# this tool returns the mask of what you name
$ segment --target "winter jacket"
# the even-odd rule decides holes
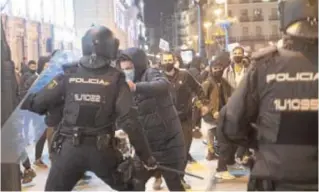
[[[148,62],[146,54],[141,50],[136,48],[131,48],[122,51],[122,54],[130,58],[134,65],[135,69],[135,76],[136,88],[134,101],[139,114],[139,119],[143,126],[151,148],[153,156],[160,162],[173,163],[184,161],[186,153],[181,125],[176,108],[174,106],[170,91],[170,83],[160,71],[160,70],[153,68],[147,68],[147,64]]]
[[[176,108],[179,114],[180,119],[183,120],[190,118],[192,114],[192,109],[193,105],[192,100],[194,95],[196,95],[199,99],[199,101],[203,99],[204,99],[204,93],[201,86],[189,72],[185,70],[175,68],[175,72],[173,76],[166,75],[173,87],[174,93],[175,91],[176,101]]]
[[[220,98],[221,100],[220,93],[222,90],[222,96],[225,102],[224,106],[225,105],[230,97],[233,91],[232,87],[230,86],[226,80],[222,79],[221,78],[220,85],[215,81],[213,77],[210,76],[202,85],[205,95],[205,99],[206,103],[204,105],[208,107],[209,111],[209,114],[206,114],[210,116],[211,117],[206,119],[212,119],[215,123],[216,119],[213,119],[213,114],[220,111],[221,104]]]

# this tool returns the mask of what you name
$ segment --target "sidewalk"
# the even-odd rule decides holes
[[[205,180],[201,180],[187,176],[186,175],[186,180],[192,187],[191,191],[204,191],[208,185],[208,181],[210,177],[212,171],[216,169],[217,164],[216,160],[209,162],[205,160],[205,153],[204,149],[207,148],[202,144],[201,140],[194,140],[191,150],[191,153],[198,162],[193,164],[189,164],[187,168],[188,172],[201,176],[205,178]],[[234,180],[221,183],[218,183],[216,186],[215,191],[246,191],[246,187],[248,179],[247,177],[242,177]],[[37,177],[33,180],[33,186],[25,187],[24,186],[23,191],[43,191],[48,173],[48,169],[41,169],[34,166],[37,173]],[[111,191],[111,189],[92,173],[93,179],[87,184],[78,186],[73,190],[78,191]],[[152,186],[154,179],[155,178],[151,178],[147,184],[147,191],[153,191]],[[34,158],[34,149],[31,148],[28,150],[30,158],[33,164]],[[44,161],[48,163],[48,158],[47,151],[45,151]],[[164,187],[161,191],[167,191],[165,184]]]

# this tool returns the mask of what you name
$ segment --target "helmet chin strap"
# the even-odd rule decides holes
[[[94,65],[94,63],[95,63],[97,59],[97,56],[94,52],[90,57],[89,61],[90,65]]]

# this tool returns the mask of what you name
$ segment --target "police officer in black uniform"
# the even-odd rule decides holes
[[[284,48],[271,47],[253,56],[253,62],[251,67],[240,86],[234,93],[226,106],[222,111],[221,118],[220,135],[237,144],[256,148],[256,161],[251,172],[251,176],[248,189],[268,191],[277,190],[281,191],[318,190],[318,63],[318,0],[288,0],[279,2],[279,10],[281,22],[281,28],[285,36]]]
[[[111,187],[116,190],[129,190],[123,183],[122,177],[116,170],[118,165],[121,161],[121,156],[118,151],[114,148],[114,128],[115,120],[127,132],[128,136],[144,166],[151,169],[156,167],[156,161],[151,155],[150,149],[143,133],[142,127],[137,118],[137,114],[132,108],[132,95],[126,82],[124,74],[118,70],[110,66],[111,62],[116,56],[119,43],[108,28],[101,26],[93,26],[86,33],[82,39],[82,48],[83,56],[80,60],[78,69],[72,73],[58,76],[42,90],[35,94],[29,96],[22,106],[23,109],[27,109],[39,114],[45,114],[48,110],[64,103],[63,119],[61,123],[59,131],[56,135],[53,144],[56,153],[53,158],[54,162],[50,170],[45,189],[47,191],[65,191],[72,190],[76,183],[83,175],[85,171],[92,171],[101,179]]]

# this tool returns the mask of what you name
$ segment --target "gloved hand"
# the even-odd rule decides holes
[[[23,102],[20,108],[23,110],[30,110],[32,106],[33,100],[33,99],[35,96],[35,94],[29,94],[25,100]]]
[[[148,158],[147,162],[143,162],[144,166],[147,170],[153,170],[157,168],[157,164],[158,164],[156,160],[152,155],[150,158]]]

